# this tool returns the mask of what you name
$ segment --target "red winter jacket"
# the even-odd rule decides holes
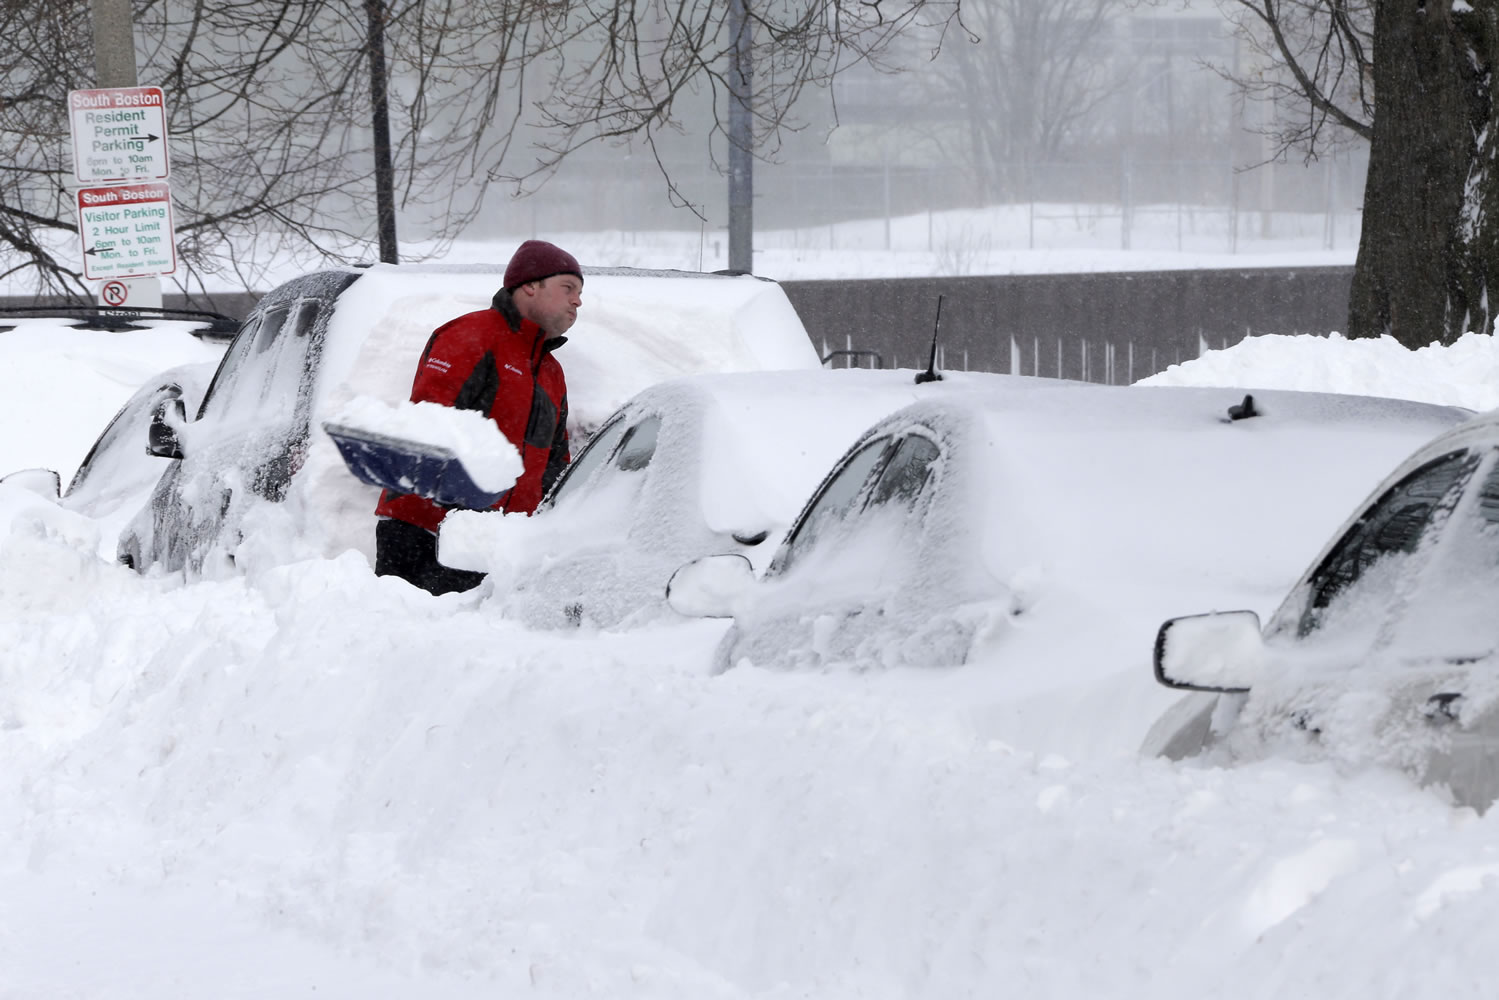
[[[537,324],[520,316],[508,291],[497,291],[492,308],[459,316],[433,332],[422,355],[410,394],[413,402],[426,401],[484,412],[522,453],[524,470],[514,485],[491,509],[531,514],[569,461],[566,388],[563,369],[551,354],[566,338],[549,339]],[[375,512],[380,517],[392,517],[436,532],[448,509],[424,497],[384,490]]]

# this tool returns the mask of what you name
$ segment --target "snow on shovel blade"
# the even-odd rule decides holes
[[[492,507],[507,491],[487,492],[476,485],[458,457],[450,449],[412,440],[399,438],[334,423],[324,423],[324,429],[335,443],[350,471],[361,481],[398,492],[423,496],[444,505],[476,509]]]

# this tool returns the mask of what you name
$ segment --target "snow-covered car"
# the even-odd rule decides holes
[[[148,501],[120,537],[119,559],[143,572],[156,567],[193,576],[223,573],[246,559],[277,564],[298,557],[330,556],[353,548],[372,556],[376,489],[352,477],[321,426],[353,400],[368,399],[399,406],[407,399],[417,358],[434,328],[459,314],[487,307],[504,271],[501,266],[379,266],[321,271],[292,280],[262,298],[230,346],[192,420],[183,406],[163,409],[153,428],[152,451],[173,460]],[[567,372],[572,431],[580,438],[638,390],[663,378],[699,372],[820,367],[817,355],[780,285],[754,277],[616,268],[588,268],[583,308],[560,357]]]
[[[139,388],[110,420],[75,471],[61,498],[63,505],[95,518],[128,518],[149,495],[168,463],[160,454],[153,454],[149,447],[150,429],[162,408],[179,404],[185,409],[198,407],[216,368],[215,362],[196,362],[162,371]]]
[[[608,627],[651,619],[665,610],[664,584],[682,563],[713,553],[738,552],[762,566],[827,465],[877,419],[920,398],[924,391],[907,371],[831,370],[701,375],[672,380],[643,390],[610,417],[575,459],[540,510],[531,518],[502,517],[486,512],[455,511],[448,516],[439,535],[439,560],[453,567],[487,572],[490,582],[489,606],[531,625]]]
[[[201,396],[215,366],[210,362],[198,362],[163,371],[138,389],[107,424],[74,473],[65,491],[57,471],[45,468],[19,469],[0,478],[0,486],[9,498],[0,503],[0,524],[13,524],[22,513],[50,533],[73,539],[80,546],[94,549],[102,559],[112,559],[122,524],[148,496],[167,463],[149,453],[143,445],[152,416],[164,401],[181,399],[193,405]]]
[[[104,557],[113,558],[120,525],[139,507],[168,463],[146,453],[147,429],[157,406],[167,398],[182,398],[195,406],[224,350],[223,316],[189,314],[163,320],[155,311],[117,316],[86,307],[48,307],[0,310],[0,333],[12,364],[3,376],[5,405],[14,412],[17,431],[0,442],[0,471],[8,482],[28,482],[28,492],[86,518],[98,519]]]
[[[184,406],[197,406],[216,366],[211,362],[196,362],[159,372],[132,394],[105,426],[74,471],[66,489],[61,489],[61,478],[55,470],[38,468],[13,472],[17,482],[25,481],[33,492],[47,494],[46,482],[52,483],[51,495],[63,506],[90,517],[104,518],[135,501],[137,505],[147,496],[166,464],[144,446],[155,414],[164,406],[180,399]]]
[[[1499,796],[1499,508],[1499,412],[1492,412],[1440,435],[1402,462],[1339,529],[1262,627],[1255,611],[1212,613],[1172,619],[1160,627],[1155,647],[1155,672],[1161,684],[1192,691],[1161,717],[1146,739],[1145,751],[1175,759],[1198,757],[1218,765],[1281,755],[1303,760],[1325,760],[1352,771],[1374,765],[1404,769],[1420,783],[1447,788],[1455,804],[1485,809]]]
[[[226,342],[208,320],[100,316],[110,323],[90,322],[88,310],[79,309],[76,315],[56,306],[44,309],[0,309],[0,338],[8,361],[0,377],[0,415],[11,415],[16,427],[0,439],[0,475],[24,468],[43,467],[55,470],[64,485],[74,477],[84,457],[136,390],[150,382],[166,382],[174,376],[162,373],[186,364],[215,364],[223,355]],[[144,435],[136,444],[144,449]]]
[[[734,618],[716,652],[718,671],[740,664],[790,666],[952,665],[996,656],[1039,665],[1095,659],[1099,649],[1126,649],[1183,598],[1257,600],[1292,580],[1305,538],[1321,535],[1396,455],[1465,417],[1466,411],[1417,403],[1325,394],[1189,388],[1106,387],[995,375],[950,375],[929,397],[878,422],[838,460],[792,525],[763,575],[733,556],[712,556],[687,565],[672,578],[669,602],[683,614]]]

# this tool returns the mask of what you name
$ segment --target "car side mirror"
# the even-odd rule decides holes
[[[735,607],[755,583],[753,568],[748,558],[739,554],[719,554],[700,558],[679,568],[667,583],[666,601],[677,612],[687,617],[704,618],[733,618]]]
[[[1249,690],[1262,671],[1265,652],[1259,617],[1254,611],[1234,611],[1176,618],[1165,622],[1158,631],[1154,651],[1155,678],[1165,686],[1181,689],[1225,693],[1242,693]]]
[[[175,459],[184,458],[177,429],[185,425],[186,421],[185,405],[181,398],[163,399],[154,410],[148,433],[148,453],[154,456]]]
[[[60,476],[56,471],[44,468],[32,468],[15,471],[0,477],[0,483],[25,489],[53,502],[59,501],[60,495]]]

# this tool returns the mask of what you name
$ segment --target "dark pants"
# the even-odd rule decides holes
[[[383,518],[376,523],[376,576],[397,576],[435,595],[473,589],[484,579],[485,574],[446,567],[437,561],[437,536],[418,526],[393,518]]]

